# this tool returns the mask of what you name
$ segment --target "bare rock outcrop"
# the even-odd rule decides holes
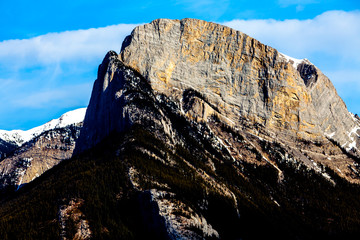
[[[199,215],[192,209],[185,204],[175,198],[174,199],[174,194],[163,191],[159,191],[152,189],[147,192],[150,196],[150,201],[156,204],[159,210],[159,214],[164,220],[164,225],[170,239],[196,239],[219,238],[218,232],[209,224],[203,216]]]
[[[58,219],[60,227],[60,239],[63,240],[71,239],[76,240],[87,240],[91,239],[92,235],[91,228],[90,230],[89,224],[85,217],[80,208],[84,203],[84,199],[71,199],[67,205],[61,205],[58,214]]]

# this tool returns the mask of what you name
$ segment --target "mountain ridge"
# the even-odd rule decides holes
[[[13,143],[19,146],[35,137],[39,136],[43,132],[57,128],[65,127],[72,124],[76,124],[82,122],[85,116],[86,108],[81,108],[72,110],[62,114],[59,118],[50,120],[46,123],[28,130],[0,130],[0,137],[3,141]]]

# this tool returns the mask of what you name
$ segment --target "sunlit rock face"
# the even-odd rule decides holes
[[[254,123],[260,124],[275,135],[294,140],[303,139],[320,141],[329,136],[343,146],[359,154],[357,147],[359,143],[357,135],[359,124],[351,115],[330,81],[319,69],[307,60],[298,60],[290,58],[280,53],[275,49],[265,45],[243,33],[218,24],[192,19],[175,20],[159,19],[147,24],[135,28],[131,35],[124,41],[120,55],[120,59],[128,66],[134,69],[147,79],[156,92],[173,96],[179,104],[185,90],[191,88],[200,92],[219,110],[219,114],[225,116],[235,126],[239,124],[239,120],[244,118]]]

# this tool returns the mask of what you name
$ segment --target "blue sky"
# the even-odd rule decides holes
[[[28,129],[44,123],[59,116],[66,111],[81,107],[87,106],[98,65],[108,50],[119,51],[123,39],[136,25],[160,18],[180,19],[185,17],[196,18],[225,24],[250,35],[288,55],[297,58],[307,58],[322,70],[332,81],[351,112],[360,113],[360,1],[356,0],[267,0],[248,1],[243,0],[231,1],[201,0],[193,1],[187,0],[153,1],[93,1],[89,0],[35,1],[16,0],[10,1],[0,0],[0,61],[0,129]]]

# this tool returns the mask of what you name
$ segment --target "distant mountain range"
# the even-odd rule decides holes
[[[14,130],[8,131],[4,130],[0,130],[0,139],[6,142],[11,143],[15,145],[20,146],[26,142],[27,142],[33,138],[38,136],[44,132],[50,130],[57,128],[62,128],[72,124],[76,124],[82,122],[85,116],[86,108],[78,108],[80,109],[73,110],[63,114],[58,119],[54,119],[40,126],[25,131],[21,130]]]
[[[284,239],[353,239],[360,235],[360,119],[349,112],[330,80],[310,61],[291,58],[239,31],[217,24],[194,19],[173,20],[158,19],[136,28],[124,41],[120,53],[109,51],[99,67],[88,107],[67,114],[40,127],[27,131],[2,131],[1,136],[3,149],[9,148],[9,143],[16,147],[0,163],[0,181],[2,189],[0,209],[0,239],[7,239]]]

